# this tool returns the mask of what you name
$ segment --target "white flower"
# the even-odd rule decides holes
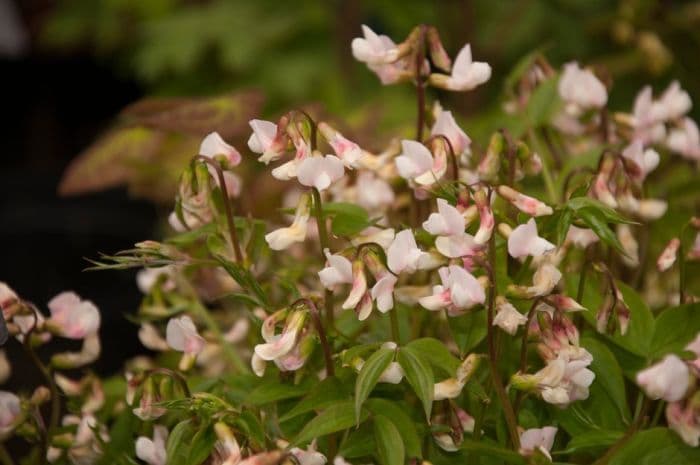
[[[224,157],[228,165],[227,168],[235,166],[239,164],[241,160],[241,155],[234,147],[225,142],[217,132],[212,132],[205,137],[200,145],[199,154],[206,157],[214,159],[215,157],[220,156]]]
[[[418,248],[412,230],[406,229],[397,233],[387,251],[387,260],[389,269],[396,274],[406,271],[412,273],[419,269],[423,269],[429,264],[430,256]]]
[[[595,378],[595,374],[587,368],[592,360],[592,356],[585,349],[577,348],[578,352],[568,351],[561,351],[555,359],[549,361],[545,367],[534,375],[543,400],[549,403],[562,406],[567,406],[573,401],[586,399],[589,395],[589,387]],[[574,359],[573,354],[579,355]]]
[[[479,281],[465,269],[459,266],[453,265],[440,268],[438,271],[442,284],[434,286],[432,295],[424,297],[419,300],[420,305],[429,310],[439,310],[443,308],[447,308],[453,313],[470,308],[485,301],[485,293],[483,288]]]
[[[168,435],[168,429],[161,425],[154,426],[153,439],[143,436],[138,437],[136,441],[135,448],[137,457],[150,465],[166,465],[166,447],[165,447]]]
[[[304,158],[300,163],[297,169],[297,178],[301,184],[310,187],[314,187],[321,191],[325,190],[334,182],[343,177],[344,173],[344,166],[342,161],[337,157],[333,155],[328,155],[324,156],[313,156]]]
[[[657,268],[660,272],[664,272],[671,268],[675,262],[677,258],[678,251],[680,246],[680,242],[679,238],[672,238],[666,246],[661,254],[658,258],[657,263]]]
[[[464,233],[465,225],[465,220],[460,211],[450,205],[445,199],[439,198],[437,200],[438,212],[430,215],[428,219],[423,224],[423,228],[432,235],[445,236],[459,235]]]
[[[387,249],[391,244],[395,237],[395,232],[393,228],[382,229],[374,226],[371,226],[361,232],[360,235],[353,237],[351,241],[352,245],[356,247],[364,243],[378,243],[383,249]]]
[[[393,294],[394,288],[398,278],[388,272],[385,276],[377,280],[370,292],[372,300],[376,300],[377,308],[380,312],[385,313],[394,307]]]
[[[166,340],[162,338],[155,326],[147,322],[142,323],[138,333],[138,337],[141,343],[148,349],[158,351],[164,351],[169,349],[169,346]]]
[[[206,342],[199,334],[196,327],[190,317],[186,315],[178,318],[171,318],[168,322],[166,329],[166,340],[168,344],[172,349],[191,355],[195,355],[202,351]]]
[[[47,320],[46,325],[54,332],[64,337],[74,339],[83,339],[91,335],[96,334],[100,326],[100,314],[98,309],[91,301],[83,300],[73,292],[62,292],[49,301],[48,306],[52,316]]]
[[[660,120],[665,121],[679,119],[689,112],[692,106],[692,102],[688,93],[681,88],[679,82],[674,80],[663,93],[659,99],[653,105],[653,112]]]
[[[334,254],[332,255],[328,249],[324,249],[324,253],[327,259],[327,266],[318,273],[320,279],[323,286],[327,289],[332,289],[342,284],[349,284],[353,282],[352,269],[352,263],[348,259],[341,255]]]
[[[641,182],[645,179],[646,176],[658,166],[660,158],[658,153],[652,149],[644,149],[641,141],[634,141],[622,151],[622,156],[631,161],[636,165],[638,171],[634,174],[634,178]]]
[[[278,229],[265,235],[265,239],[272,250],[283,250],[296,242],[301,242],[305,240],[307,231],[308,222],[310,215],[310,194],[303,194],[300,198],[296,209],[294,221],[291,226]]]
[[[508,252],[514,258],[520,258],[530,255],[534,257],[540,256],[555,249],[555,245],[538,236],[536,223],[533,217],[527,223],[519,225],[513,230],[508,239]]]
[[[296,311],[287,318],[286,323],[282,331],[279,335],[274,334],[274,325],[279,317],[277,313],[269,316],[263,324],[262,333],[266,343],[256,345],[254,351],[257,356],[266,361],[271,361],[283,357],[292,351],[303,328],[307,317],[303,311]]]
[[[671,130],[666,143],[669,149],[683,156],[692,160],[700,160],[700,131],[696,123],[689,118],[684,118],[680,123],[679,127]]]
[[[698,417],[696,410],[693,405],[686,405],[684,409],[682,402],[672,402],[667,405],[666,410],[666,417],[669,427],[678,433],[685,443],[693,447],[700,445],[700,417]]]
[[[388,182],[369,171],[362,171],[358,173],[356,183],[357,203],[363,207],[370,211],[376,211],[384,209],[392,205],[395,198],[394,192]]]
[[[653,101],[652,90],[650,86],[645,86],[636,96],[633,107],[632,122],[634,129],[633,139],[641,141],[644,144],[656,143],[662,141],[666,134],[666,129],[663,123],[664,119],[663,108]]]
[[[138,271],[136,277],[137,285],[140,291],[145,294],[148,294],[161,276],[165,277],[163,287],[166,290],[173,290],[175,287],[175,282],[170,278],[176,273],[176,269],[172,264],[160,267],[152,268],[145,268]]]
[[[269,121],[260,120],[254,119],[249,122],[250,127],[252,128],[253,132],[248,141],[249,150],[262,155],[257,159],[266,164],[281,157],[284,153],[286,144],[286,139],[279,137],[277,125]]]
[[[295,457],[299,465],[323,465],[327,462],[327,458],[321,452],[316,451],[315,442],[311,442],[313,443],[308,446],[307,450],[299,449],[301,448],[295,447],[290,449],[290,453]]]
[[[566,238],[566,242],[569,242],[578,247],[585,249],[591,244],[597,242],[599,239],[597,235],[591,230],[586,228],[581,228],[571,225],[568,230]]]
[[[504,198],[521,211],[535,217],[550,215],[553,213],[553,209],[549,206],[539,200],[521,193],[505,185],[502,185],[497,187],[497,192]]]
[[[493,320],[493,325],[499,327],[507,333],[513,336],[517,331],[518,327],[525,324],[528,320],[526,316],[522,314],[509,302],[502,297],[497,297],[496,305],[497,313]]]
[[[444,136],[449,140],[455,156],[458,156],[468,151],[471,141],[467,135],[457,124],[451,112],[449,111],[440,111],[431,130],[431,136],[441,135]]]
[[[400,176],[424,186],[432,184],[443,176],[446,170],[446,159],[438,157],[434,159],[430,151],[420,142],[409,140],[401,140],[402,152],[395,160],[396,166]]]
[[[358,144],[347,139],[339,132],[324,122],[318,123],[318,129],[333,149],[336,155],[342,160],[344,165],[350,168],[352,167],[356,167],[357,163],[362,156],[362,151]]]
[[[477,243],[475,237],[474,237],[467,233],[462,233],[462,234],[450,236],[441,236],[436,239],[435,244],[437,251],[446,257],[450,258],[469,257],[474,255],[483,248],[482,244]]]
[[[607,102],[607,90],[601,81],[590,71],[581,69],[577,62],[571,62],[564,65],[564,69],[558,84],[558,90],[561,97],[565,102],[572,103],[584,109],[595,108],[602,108]]]
[[[520,434],[520,453],[525,456],[531,455],[536,449],[540,450],[543,454],[551,460],[550,452],[553,445],[555,436],[557,432],[557,428],[555,427],[548,426],[540,429],[536,428],[529,429]]]
[[[1,436],[9,432],[15,426],[14,424],[21,414],[21,409],[20,400],[14,393],[6,391],[0,391],[0,436]]]
[[[378,35],[374,32],[366,25],[362,25],[362,29],[364,38],[354,38],[351,45],[353,56],[359,61],[369,64],[386,64],[397,60],[399,56],[398,49],[390,38],[384,35]]]
[[[491,76],[491,68],[486,62],[476,62],[472,60],[472,54],[470,44],[466,44],[457,55],[452,68],[451,75],[435,74],[431,74],[429,78],[429,83],[436,87],[454,91],[468,91],[488,81]]]
[[[653,399],[662,399],[668,402],[676,402],[683,398],[689,386],[689,369],[685,362],[675,355],[669,354],[664,357],[661,361],[637,373],[636,381],[649,397]]]

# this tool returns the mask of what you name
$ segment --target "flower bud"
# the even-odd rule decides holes
[[[342,305],[342,309],[348,309],[356,307],[367,290],[367,281],[364,269],[364,262],[360,259],[355,259],[352,264],[352,287],[350,293]]]
[[[479,164],[477,170],[480,179],[485,181],[494,182],[498,180],[500,166],[506,143],[503,134],[500,132],[494,132],[491,137],[486,154]]]
[[[666,246],[661,254],[657,260],[657,269],[661,272],[666,271],[672,267],[675,262],[677,258],[678,251],[680,246],[680,242],[679,238],[672,238]]]
[[[536,199],[523,194],[505,185],[501,185],[497,187],[497,192],[505,199],[521,211],[535,217],[550,215],[553,213],[552,208],[540,201]]]
[[[442,43],[437,29],[433,26],[429,26],[426,31],[426,39],[427,41],[429,54],[432,62],[435,66],[445,72],[450,72],[452,64],[449,56],[445,50]]]

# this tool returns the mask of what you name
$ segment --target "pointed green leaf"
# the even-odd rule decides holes
[[[292,442],[293,445],[303,445],[314,439],[336,432],[348,429],[365,421],[368,416],[368,412],[363,409],[357,417],[355,411],[352,401],[348,400],[331,405],[314,418],[303,428]]]
[[[433,402],[434,378],[432,370],[430,366],[419,351],[407,346],[399,349],[398,356],[398,361],[404,372],[409,383],[418,397],[421,401],[426,416],[426,420],[430,422],[430,416]]]
[[[380,348],[366,360],[361,369],[356,380],[355,391],[355,414],[358,425],[362,405],[369,395],[377,383],[381,375],[391,362],[395,352],[393,349],[385,348]]]
[[[319,383],[310,391],[308,395],[280,418],[280,422],[283,422],[302,414],[315,410],[324,408],[340,400],[347,398],[347,394],[343,384],[337,377],[329,377]]]
[[[423,338],[412,341],[404,347],[409,348],[418,352],[435,367],[439,368],[449,376],[453,376],[461,362],[458,358],[451,354],[445,345],[437,339],[431,338]]]
[[[370,398],[365,403],[365,407],[373,414],[378,415],[382,415],[391,420],[394,424],[404,442],[405,452],[408,458],[422,458],[421,440],[416,429],[416,421],[406,413],[410,410],[402,403],[380,398]]]
[[[614,248],[621,253],[626,254],[623,247],[614,231],[608,226],[608,221],[602,212],[596,209],[588,207],[576,210],[577,216],[606,244]]]
[[[700,333],[700,303],[692,303],[670,308],[658,315],[655,324],[654,334],[651,342],[650,355],[655,358],[659,358],[664,355],[671,352],[679,352]]]
[[[393,422],[382,415],[376,415],[374,418],[374,431],[376,439],[377,451],[377,456],[378,460],[381,465],[403,465],[405,458],[405,450],[403,441],[399,432]]]

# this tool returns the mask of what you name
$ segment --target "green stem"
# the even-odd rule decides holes
[[[399,346],[401,343],[400,333],[397,313],[396,307],[389,312],[390,316],[391,330],[393,339]]]
[[[533,302],[529,310],[522,337],[521,344],[519,371],[520,374],[524,374],[527,370],[528,341],[528,337],[530,325],[536,313],[537,306],[541,299],[538,296]],[[516,397],[514,408],[517,418],[517,412],[524,396],[524,391],[519,391]]]
[[[301,299],[307,306],[310,312],[320,340],[324,355],[324,358],[326,366],[326,372],[327,376],[332,377],[335,375],[332,354],[332,350],[329,343],[317,308],[314,302],[310,298]]]
[[[324,251],[329,248],[329,237],[322,205],[321,195],[317,188],[313,187],[312,189],[313,203],[313,213],[316,219],[321,247],[321,257],[323,263],[326,260]],[[326,290],[324,294],[324,303],[326,322],[326,327],[330,329],[334,327],[333,296],[332,292],[330,290]]]

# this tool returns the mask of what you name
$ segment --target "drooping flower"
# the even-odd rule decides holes
[[[316,450],[316,445],[314,440],[307,448],[306,450],[296,447],[290,449],[290,453],[295,457],[299,465],[324,465],[327,461],[326,456]]]
[[[169,319],[166,329],[166,340],[169,346],[173,349],[188,355],[196,355],[203,350],[206,342],[199,334],[195,325],[191,318],[187,315]]]
[[[676,402],[683,398],[689,386],[689,370],[687,365],[677,356],[673,354],[668,354],[661,361],[637,373],[636,381],[649,397],[653,399],[662,399],[668,402]]]
[[[226,162],[225,168],[230,168],[239,164],[241,160],[241,155],[235,148],[224,141],[218,132],[212,132],[205,137],[200,145],[199,154],[209,158],[216,159],[220,157]]]
[[[296,242],[300,242],[304,241],[306,237],[308,221],[310,217],[310,194],[306,193],[300,196],[297,206],[294,220],[291,226],[278,229],[265,235],[265,239],[272,250],[283,250]]]
[[[352,263],[348,259],[341,255],[337,254],[331,254],[328,249],[323,249],[327,260],[327,266],[317,273],[323,286],[327,289],[333,289],[342,284],[349,284],[353,282],[352,269]]]
[[[553,209],[549,206],[539,200],[521,193],[505,185],[502,185],[497,187],[497,192],[505,199],[521,211],[535,217],[550,215],[553,213]]]
[[[268,121],[254,119],[249,122],[250,127],[252,128],[253,132],[248,141],[248,145],[250,150],[261,155],[258,160],[266,164],[270,162],[278,159],[284,154],[288,139],[286,135],[275,123]]]
[[[622,151],[622,156],[633,164],[636,168],[632,174],[634,179],[641,182],[646,178],[647,174],[654,170],[659,165],[659,155],[654,149],[644,149],[641,141],[635,141]]]
[[[688,93],[680,87],[680,83],[674,79],[667,88],[653,105],[653,113],[660,121],[666,121],[679,119],[688,113],[692,106],[692,102]]]
[[[517,332],[518,327],[528,322],[527,317],[521,313],[509,302],[503,297],[499,296],[496,300],[496,306],[497,312],[493,320],[493,325],[499,327],[508,334],[513,335]]]
[[[449,378],[434,384],[434,394],[433,399],[436,401],[447,399],[453,399],[459,396],[467,382],[476,371],[481,360],[479,356],[475,354],[469,354],[463,361],[457,369],[454,377]]]
[[[532,455],[536,449],[538,450],[551,460],[550,452],[553,445],[555,436],[558,430],[556,427],[547,426],[542,428],[531,428],[521,433],[520,438],[520,454],[526,456]]]
[[[150,465],[165,465],[167,459],[165,447],[168,435],[168,431],[167,428],[161,425],[155,425],[153,432],[153,437],[139,436],[136,441],[135,446],[136,456],[145,462]]]
[[[351,45],[353,56],[359,61],[372,65],[385,64],[395,62],[399,57],[399,50],[391,39],[385,35],[378,35],[367,26],[362,24],[362,29],[364,38],[354,38]]]
[[[325,122],[320,122],[318,125],[318,129],[333,149],[338,158],[340,158],[345,166],[349,168],[355,168],[362,155],[362,151],[358,144],[355,143],[346,138],[338,131],[333,128]]]
[[[535,257],[540,256],[555,249],[554,244],[538,236],[536,223],[533,217],[527,223],[519,225],[513,230],[508,239],[508,253],[514,258],[521,258],[529,255]]]
[[[423,224],[423,228],[431,234],[441,236],[447,236],[460,235],[464,233],[465,225],[465,220],[460,211],[456,208],[452,206],[444,199],[438,198],[437,200],[438,212],[430,215],[428,219]]]
[[[546,366],[531,377],[535,386],[544,401],[555,405],[566,406],[577,400],[583,400],[589,397],[589,387],[595,379],[595,374],[587,368],[592,360],[592,356],[584,348],[576,348],[576,351],[561,350],[555,359],[549,360]]]
[[[491,238],[495,224],[494,214],[490,202],[489,197],[484,190],[479,190],[474,195],[474,199],[477,209],[480,221],[479,228],[474,237],[474,241],[478,244],[486,244]]]
[[[657,260],[657,269],[661,272],[666,271],[671,268],[677,259],[678,251],[680,247],[680,242],[679,238],[672,238],[669,242],[664,249],[660,255]]]
[[[431,136],[442,135],[448,139],[456,157],[468,151],[471,143],[471,139],[467,135],[457,124],[451,112],[449,111],[440,111],[431,130]]]
[[[91,335],[96,334],[100,326],[100,313],[96,306],[90,301],[81,299],[78,295],[73,292],[62,292],[56,296],[48,303],[48,307],[51,313],[51,317],[46,322],[46,327],[55,333],[66,338],[77,339],[83,339]]]
[[[484,62],[473,62],[470,44],[466,44],[460,51],[455,59],[450,75],[438,74],[431,74],[429,78],[429,84],[436,87],[454,91],[468,91],[488,81],[491,76],[491,69],[490,65]]]
[[[598,108],[602,108],[607,102],[608,97],[606,88],[600,80],[589,70],[581,69],[577,62],[571,62],[564,65],[564,69],[558,84],[558,90],[561,97],[565,102],[575,104],[583,109]]]
[[[391,384],[399,384],[402,380],[405,374],[401,366],[398,362],[392,361],[382,373],[377,381],[379,382]],[[357,357],[349,362],[352,368],[358,372],[363,368],[365,360],[359,357]],[[397,347],[396,343],[389,341],[382,344],[381,348],[395,350]]]
[[[406,229],[397,233],[387,251],[387,260],[389,269],[396,274],[403,272],[413,273],[418,269],[424,269],[429,263],[430,259],[429,254],[419,249],[415,240],[412,230]]]
[[[431,185],[441,178],[445,174],[447,165],[445,152],[441,151],[442,156],[436,156],[434,159],[430,151],[426,146],[419,142],[411,140],[401,140],[402,152],[395,160],[397,169],[401,177],[423,186]]]
[[[671,130],[668,136],[666,143],[669,149],[680,154],[684,157],[693,160],[700,160],[700,131],[696,123],[691,119],[686,117],[680,122],[679,126]]]
[[[266,342],[255,346],[255,354],[263,360],[268,361],[279,359],[288,354],[293,350],[305,325],[307,318],[306,312],[299,310],[289,313],[284,310],[270,315],[265,321],[262,328],[262,333],[263,337]],[[274,330],[276,322],[286,320],[284,327],[280,334],[275,334]]]
[[[310,156],[301,161],[297,169],[297,178],[302,185],[316,188],[320,191],[327,189],[332,183],[343,177],[344,173],[344,168],[343,161],[334,155],[327,155],[325,156]]]
[[[581,228],[571,225],[569,228],[565,241],[570,243],[577,247],[584,249],[595,242],[600,241],[598,237],[592,230],[585,228]]]
[[[664,123],[664,115],[659,110],[663,109],[656,103],[653,100],[652,90],[650,86],[645,86],[637,95],[634,102],[632,116],[632,125],[634,129],[633,140],[640,141],[644,144],[650,144],[660,142],[666,136],[666,129]]]
[[[480,282],[464,268],[454,265],[440,268],[438,272],[442,283],[433,287],[433,294],[420,299],[419,302],[424,308],[435,311],[447,308],[450,314],[455,315],[476,305],[485,303],[485,292]]]

